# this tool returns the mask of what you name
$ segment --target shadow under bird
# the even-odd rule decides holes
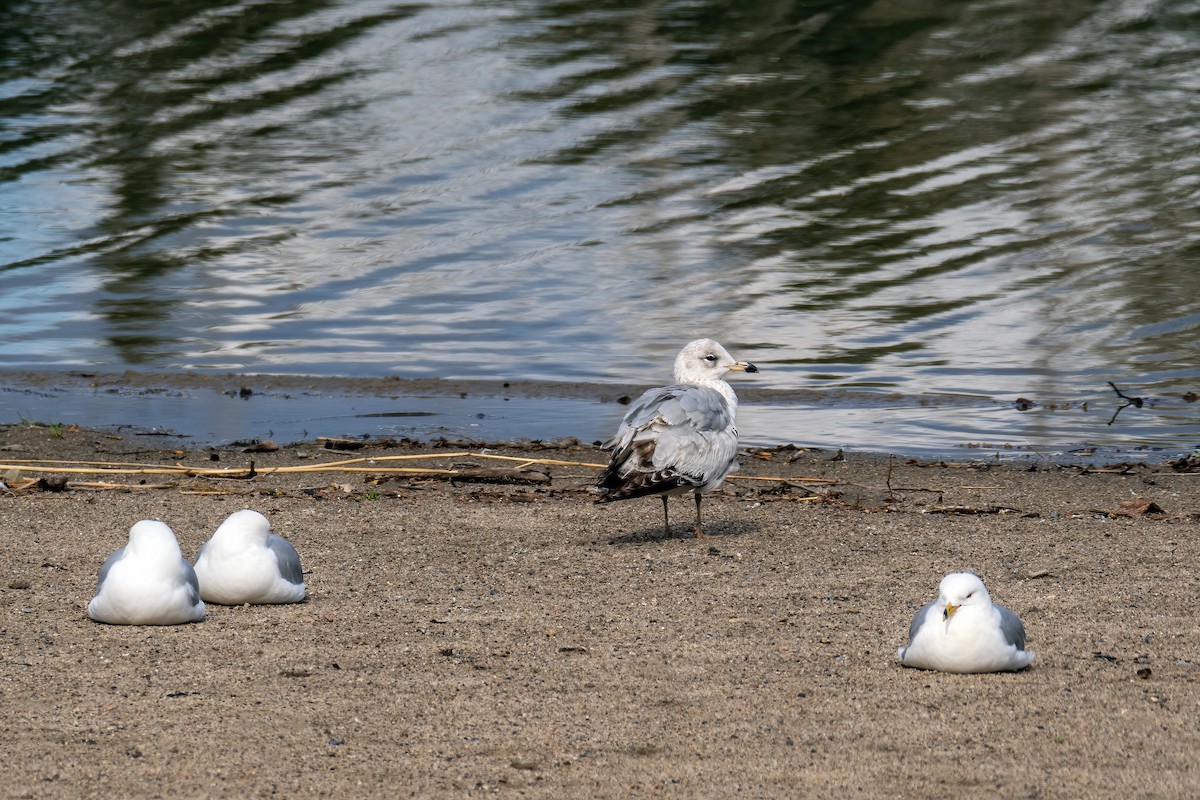
[[[159,521],[142,520],[131,527],[127,544],[110,555],[100,568],[95,597],[89,603],[86,614],[97,622],[120,625],[172,625],[204,620],[205,608],[199,593],[197,578],[192,566],[183,557],[174,534],[166,524]]]
[[[242,509],[230,515],[196,554],[195,569],[199,581],[201,597],[206,601],[223,605],[296,603],[303,600],[306,593],[299,554],[289,541],[271,532],[270,522],[260,512]]]
[[[1036,654],[1025,649],[1025,630],[1019,617],[1007,608],[993,603],[981,579],[972,573],[951,573],[944,577],[939,586],[939,596],[922,607],[915,616],[910,626],[909,645],[899,650],[897,655],[904,666],[956,673],[975,673],[1019,670],[1028,666]]]
[[[736,459],[738,438],[735,422],[738,398],[723,376],[732,371],[759,372],[753,364],[735,360],[719,343],[708,338],[689,342],[674,360],[674,384],[646,391],[632,404],[615,436],[602,446],[612,452],[610,463],[599,478],[595,489],[602,494],[595,502],[604,503],[646,496],[662,496],[665,535],[669,536],[668,497],[693,493],[695,502],[695,537],[702,537],[701,495],[720,486],[728,474],[739,468]]]

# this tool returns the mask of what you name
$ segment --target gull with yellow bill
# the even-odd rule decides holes
[[[911,623],[908,646],[899,649],[898,656],[903,666],[957,673],[976,673],[1020,670],[1028,666],[1034,657],[1034,652],[1025,649],[1025,629],[1019,617],[1007,608],[993,603],[981,579],[973,573],[950,573],[940,582],[938,598],[929,602],[918,611]]]

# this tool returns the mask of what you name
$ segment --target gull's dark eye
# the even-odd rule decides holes
[[[717,357],[713,354],[707,354],[704,359],[706,362],[713,363],[717,362]]]

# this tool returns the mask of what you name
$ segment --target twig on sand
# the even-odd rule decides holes
[[[256,477],[300,473],[354,473],[420,475],[464,480],[477,479],[500,479],[507,475],[526,483],[530,477],[526,472],[532,466],[559,466],[604,469],[606,464],[576,461],[498,455],[493,453],[460,451],[462,452],[361,457],[311,464],[274,467],[259,471],[252,460],[248,467],[202,467],[183,464],[141,464],[134,462],[81,461],[73,460],[14,460],[0,465],[0,469],[44,473],[48,472],[78,475],[169,475],[216,480],[250,480]],[[394,463],[436,459],[442,461],[463,458],[500,460],[514,463],[510,468],[490,470],[473,465],[459,465],[452,468],[431,467],[389,466]],[[821,484],[837,484],[837,479],[760,476],[730,476],[729,480]]]
[[[99,482],[73,482],[69,484],[71,488],[82,488],[92,490],[110,490],[130,492],[134,491],[168,489],[175,488],[179,485],[174,483],[134,484]]]

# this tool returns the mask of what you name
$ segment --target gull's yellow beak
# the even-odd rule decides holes
[[[951,603],[947,603],[943,615],[943,620],[949,620],[954,614],[958,610],[959,606],[956,606]]]
[[[755,373],[759,371],[757,367],[751,363],[747,362],[738,362],[728,368],[731,371],[736,371],[750,373]]]

